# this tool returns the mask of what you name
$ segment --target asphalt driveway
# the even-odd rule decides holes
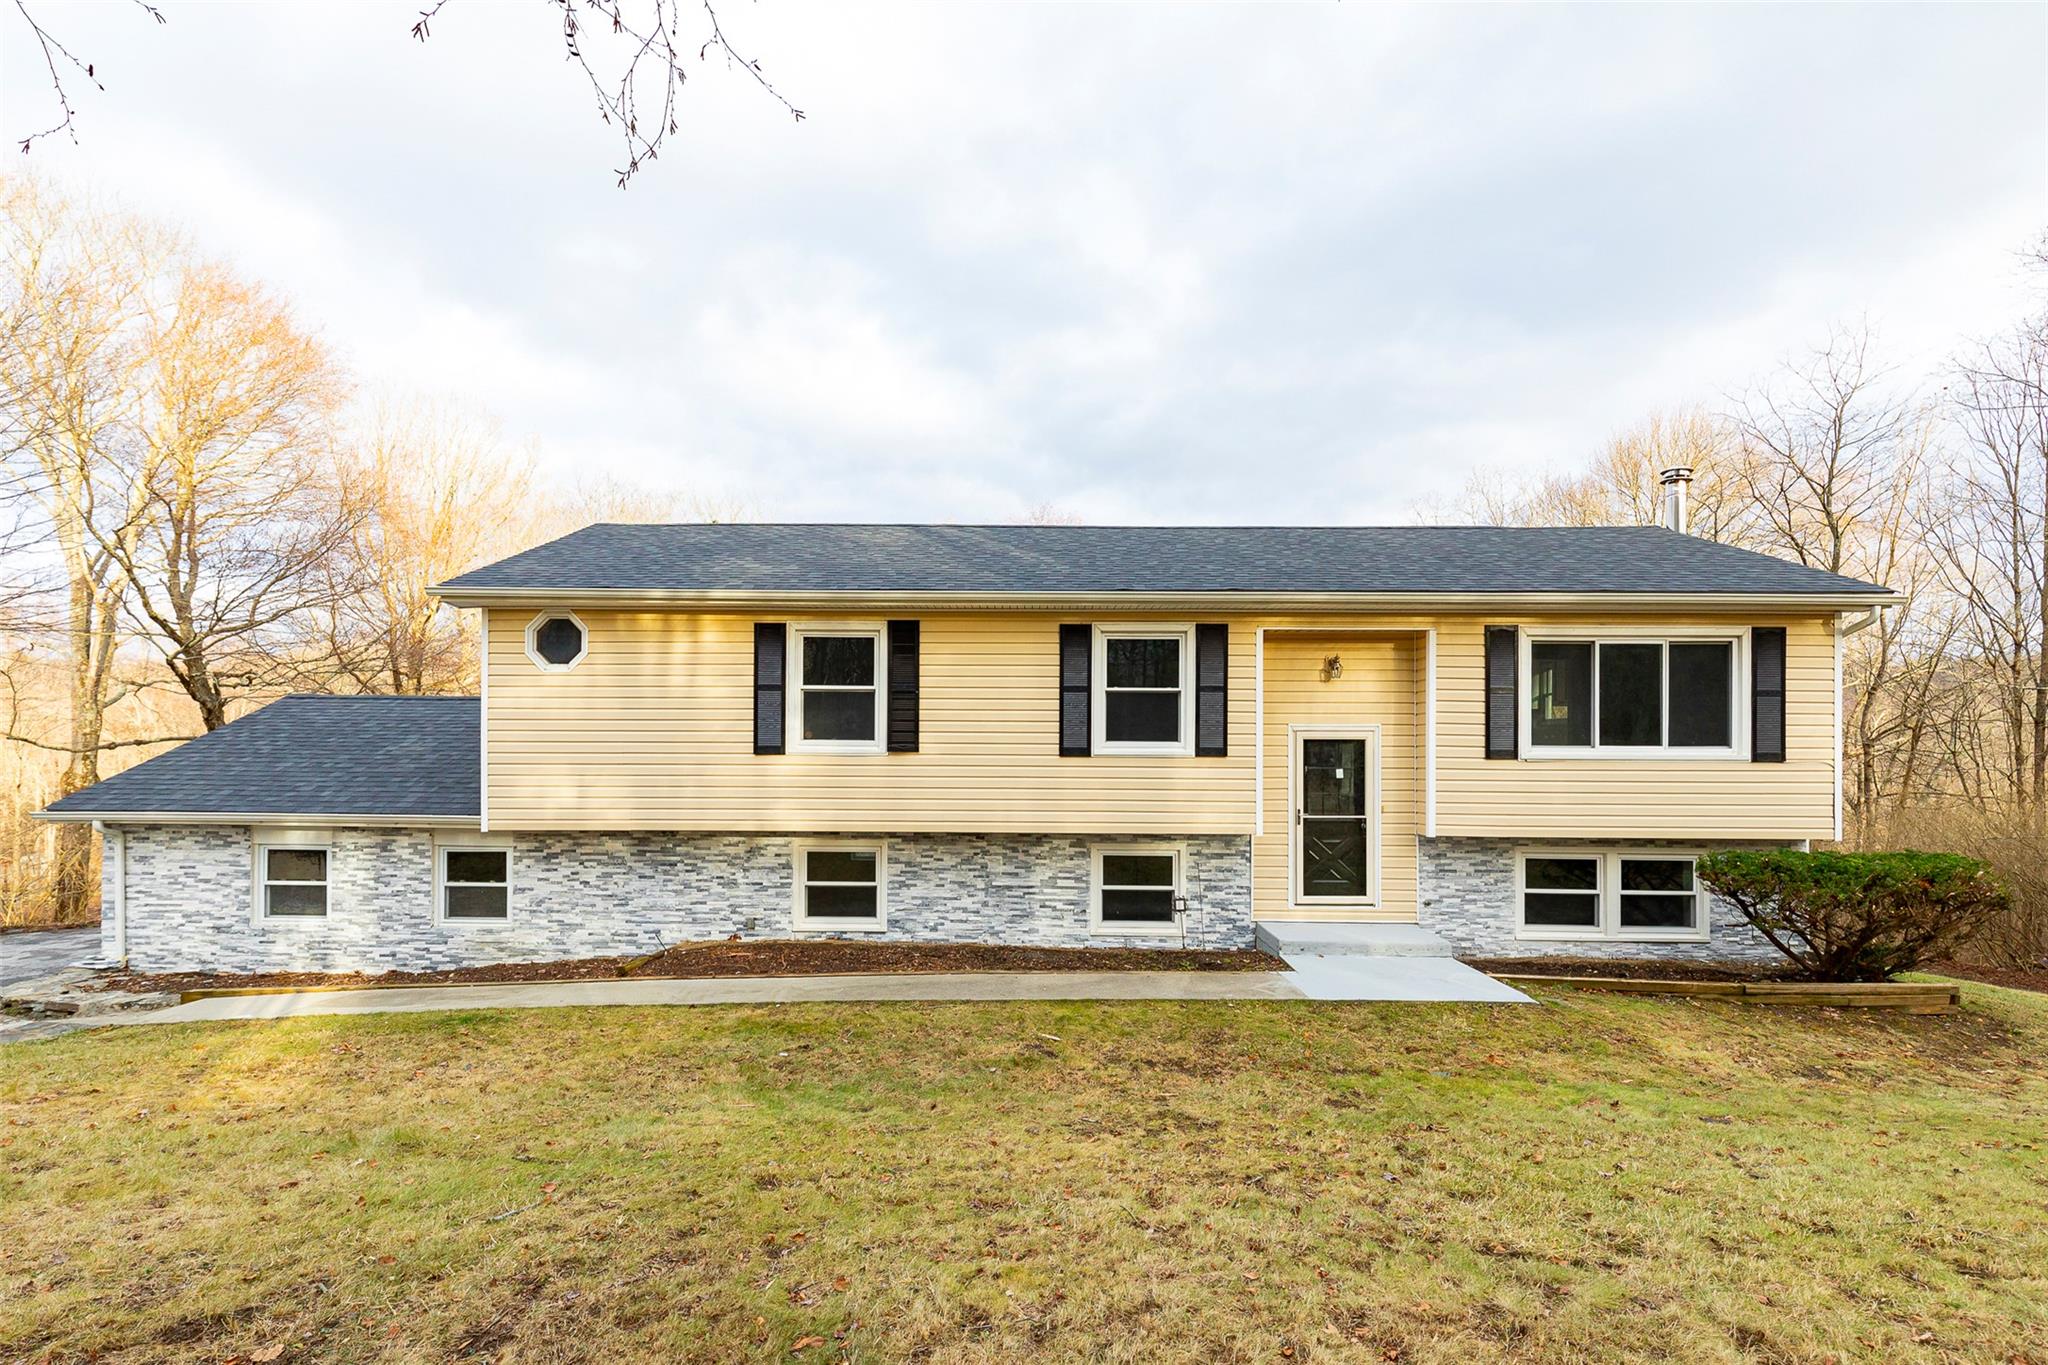
[[[48,976],[97,955],[100,941],[99,927],[95,925],[73,929],[0,933],[0,987],[27,980]]]

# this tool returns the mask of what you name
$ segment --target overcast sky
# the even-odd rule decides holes
[[[2048,8],[1399,9],[1367,4],[1284,9],[910,8],[723,0],[725,30],[809,117],[799,125],[741,74],[708,62],[685,89],[680,133],[628,190],[613,186],[620,155],[543,4],[451,0],[424,46],[407,35],[422,2],[238,6],[159,0],[167,26],[126,5],[35,2],[37,16],[101,73],[105,95],[73,80],[80,144],[40,143],[29,165],[184,224],[203,245],[284,292],[373,392],[422,392],[490,411],[555,469],[740,496],[771,520],[1013,520],[1042,503],[1100,522],[1401,522],[1481,465],[1568,467],[1649,409],[1720,396],[1844,318],[1871,317],[1900,366],[1928,372],[1959,338],[2002,325],[2024,305],[2014,251],[2048,225]],[[11,6],[0,17],[0,132],[18,137],[55,117],[33,46]]]

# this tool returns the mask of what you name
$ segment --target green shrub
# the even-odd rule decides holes
[[[1734,906],[1750,924],[1813,979],[1828,981],[1881,981],[1926,961],[1950,956],[2009,908],[2010,893],[1979,861],[1959,855],[1915,852],[1850,853],[1775,851],[1711,853],[1698,861],[1697,876],[1709,890]]]

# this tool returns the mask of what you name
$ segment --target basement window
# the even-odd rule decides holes
[[[509,918],[509,877],[510,851],[505,848],[480,848],[443,846],[437,852],[440,877],[440,910],[442,919],[452,921],[503,920]]]
[[[1524,850],[1517,855],[1516,936],[1521,939],[1707,942],[1709,934],[1705,897],[1695,878],[1695,853],[1651,851]]]
[[[258,900],[261,915],[267,919],[308,919],[325,917],[328,912],[330,850],[325,846],[266,844],[257,848]]]
[[[1093,848],[1090,932],[1106,934],[1158,934],[1175,932],[1178,902],[1183,893],[1183,850],[1177,845],[1142,846],[1112,845]]]
[[[795,846],[795,889],[793,926],[799,930],[851,932],[877,932],[885,928],[884,894],[886,867],[885,847],[879,843],[805,842]]]

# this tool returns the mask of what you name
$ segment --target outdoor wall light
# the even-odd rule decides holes
[[[1342,676],[1343,667],[1341,657],[1334,654],[1324,658],[1320,672],[1321,679],[1326,682],[1336,680]]]

